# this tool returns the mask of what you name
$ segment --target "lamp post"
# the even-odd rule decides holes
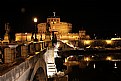
[[[35,16],[34,20],[35,26],[35,37],[34,41],[38,41],[37,37],[36,33],[37,35],[37,18]]]

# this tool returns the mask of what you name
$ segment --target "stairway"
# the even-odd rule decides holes
[[[57,71],[55,63],[47,63],[47,72],[48,78],[52,77],[56,72],[57,74]]]

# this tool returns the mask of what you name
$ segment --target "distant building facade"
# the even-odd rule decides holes
[[[45,33],[47,32],[46,27],[47,27],[47,23],[51,24],[50,25],[49,29],[51,36],[52,39],[52,34],[53,30],[55,35],[56,34],[58,40],[77,40],[81,39],[79,40],[84,39],[90,39],[90,36],[88,35],[86,35],[86,31],[85,30],[81,30],[77,33],[72,33],[72,24],[70,23],[65,22],[61,22],[60,18],[58,17],[54,17],[56,16],[48,18],[47,17],[47,22],[43,23],[39,23],[37,26],[38,31],[37,36],[37,38],[39,41],[42,35],[42,40],[45,40]],[[20,41],[18,40],[22,41],[22,40],[26,41],[24,40],[31,41],[31,38],[32,34],[30,33],[25,34],[27,33],[23,33],[19,34],[21,33],[16,33],[15,37],[16,35],[16,41]]]
[[[53,17],[51,18],[47,18],[47,22],[50,23],[50,27],[49,30],[50,32],[54,31],[58,34],[66,34],[71,32],[72,30],[72,24],[70,23],[64,22],[60,22],[60,18]],[[46,31],[46,23],[39,23],[38,26],[38,33],[45,33]]]

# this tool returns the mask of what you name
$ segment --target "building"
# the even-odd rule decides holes
[[[71,32],[72,30],[72,24],[70,23],[64,22],[60,22],[60,18],[52,17],[51,18],[47,18],[47,21],[50,25],[49,31],[51,32],[54,31],[58,34],[66,34]],[[38,26],[38,33],[45,33],[46,31],[46,22],[44,23],[39,23]]]
[[[46,36],[45,38],[46,35],[45,35],[47,31],[47,26],[49,22],[49,29],[48,29],[50,33],[51,38],[52,40],[52,33],[53,31],[56,36],[58,40],[73,40],[86,39],[90,39],[90,36],[88,35],[86,35],[86,31],[85,30],[81,30],[77,33],[72,33],[72,24],[67,22],[61,22],[60,17],[56,17],[54,13],[54,16],[47,18],[47,22],[41,23],[40,22],[37,26],[38,31],[37,29],[38,33],[37,31],[37,39],[40,40],[42,36],[42,40],[45,40]],[[33,35],[30,33],[16,33],[15,37],[16,35],[16,41],[31,41],[31,37]]]

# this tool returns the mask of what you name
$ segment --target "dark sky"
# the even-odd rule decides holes
[[[1,0],[0,3],[0,32],[3,32],[4,28],[4,24],[5,22],[9,22],[12,30],[14,32],[29,32],[33,31],[34,24],[32,18],[35,16],[39,17],[38,18],[38,23],[42,22],[46,22],[46,18],[53,15],[53,11],[55,11],[57,16],[60,16],[62,22],[67,22],[72,23],[73,27],[73,32],[78,32],[81,28],[86,29],[88,33],[96,33],[100,34],[111,33],[117,33],[121,34],[121,12],[121,0],[81,0],[14,0],[8,0],[10,1],[5,0],[3,1]],[[21,9],[24,9],[22,12]]]

